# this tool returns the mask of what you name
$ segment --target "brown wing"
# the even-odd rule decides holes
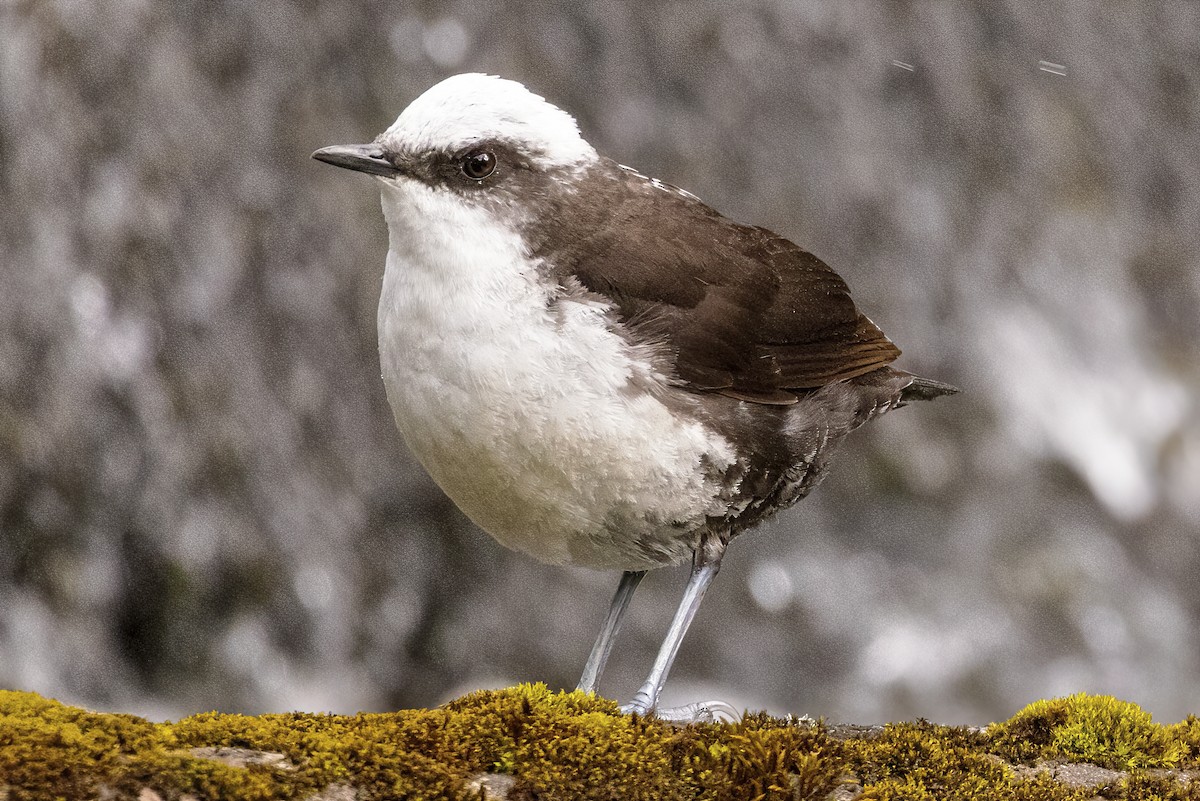
[[[678,379],[686,385],[760,403],[777,404],[795,403],[796,392],[861,375],[896,360],[900,351],[852,302],[846,283],[822,261],[767,229],[733,223],[692,197],[633,174],[613,174],[608,192],[601,190],[582,228],[592,233],[555,255],[555,260],[589,290],[614,300],[623,323],[641,336],[663,341],[674,355]]]

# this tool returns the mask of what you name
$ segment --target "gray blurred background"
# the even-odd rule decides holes
[[[921,716],[945,722],[986,723],[1036,698],[1082,690],[1118,694],[1170,722],[1200,710],[1200,310],[1200,6],[1194,3],[696,2],[150,2],[143,0],[5,0],[0,6],[0,686],[162,718],[202,711],[379,710],[438,703],[471,688],[532,680],[573,687],[618,576],[543,566],[503,550],[468,522],[423,474],[394,431],[378,372],[374,320],[387,237],[372,182],[308,159],[315,147],[371,140],[423,89],[457,71],[487,71],[520,80],[577,116],[585,134],[604,154],[695,192],[726,215],[771,227],[823,257],[849,281],[860,304],[905,351],[900,366],[962,386],[962,396],[895,412],[852,437],[823,487],[795,509],[735,543],[668,683],[667,704],[705,698],[860,723]],[[685,569],[653,573],[639,592],[603,688],[626,700],[641,682],[683,587]]]

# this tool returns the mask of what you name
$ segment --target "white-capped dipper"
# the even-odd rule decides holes
[[[390,240],[378,314],[381,367],[389,401],[403,439],[436,482],[471,519],[501,543],[549,563],[625,571],[578,687],[595,692],[624,610],[645,570],[693,560],[688,586],[647,681],[625,710],[653,713],[673,658],[730,541],[742,531],[802,498],[819,482],[833,449],[848,432],[897,405],[955,392],[954,388],[891,368],[900,351],[852,302],[846,283],[822,261],[767,229],[732,222],[684,191],[601,157],[581,136],[574,118],[518,83],[480,73],[448,77],[419,96],[373,144],[324,147],[313,158],[377,177]]]

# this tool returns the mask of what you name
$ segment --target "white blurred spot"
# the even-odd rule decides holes
[[[922,655],[930,650],[930,645],[916,628],[908,624],[891,625],[884,631],[877,634],[860,655],[860,671],[869,682],[876,685],[889,684],[903,679],[918,670],[922,661]]]
[[[107,290],[101,280],[89,273],[81,273],[70,285],[70,305],[78,336],[77,343],[83,349],[88,364],[118,378],[128,378],[142,366],[150,349],[150,342],[144,324],[130,318],[114,320]]]
[[[116,553],[106,553],[103,546],[93,546],[88,552],[65,555],[51,560],[44,569],[52,578],[54,586],[61,588],[61,599],[66,607],[76,607],[73,612],[83,618],[87,613],[87,607],[102,615],[106,612],[105,606],[116,597],[124,583],[122,566]],[[80,532],[86,537],[88,532]]]
[[[760,562],[753,567],[748,578],[748,587],[752,597],[759,607],[768,612],[778,612],[788,607],[793,601],[795,590],[791,576],[780,562],[772,560]]]
[[[1076,329],[1059,316],[1029,305],[997,306],[993,313],[993,342],[1003,344],[994,354],[1012,433],[1030,450],[1056,453],[1078,470],[1097,498],[1117,517],[1131,522],[1149,513],[1157,501],[1157,463],[1160,443],[1174,431],[1187,410],[1188,397],[1177,381],[1141,355],[1137,342],[1143,326],[1136,307],[1115,300],[1123,286],[1079,280],[1065,292],[1096,311]]]
[[[945,685],[962,675],[975,665],[981,650],[978,643],[956,631],[936,629],[911,620],[886,623],[861,653],[859,660],[859,673],[870,683],[877,686],[897,683],[921,689]]]
[[[104,364],[110,374],[124,378],[132,376],[143,364],[150,350],[148,337],[142,325],[132,320],[123,320],[111,328],[102,340]]]
[[[462,62],[470,44],[469,35],[459,21],[452,17],[443,17],[427,26],[422,33],[422,43],[426,55],[439,66],[446,67],[456,66]]]
[[[258,618],[243,617],[229,628],[221,645],[221,652],[226,662],[233,667],[235,673],[253,675],[260,672],[265,667],[268,635],[266,628]]]
[[[293,577],[293,586],[299,600],[308,609],[314,611],[321,611],[327,609],[333,600],[335,583],[334,578],[330,571],[322,565],[303,564]]]
[[[73,281],[70,291],[70,300],[76,323],[80,333],[89,338],[97,333],[106,321],[109,307],[107,291],[102,282],[95,276],[89,273],[83,273]]]
[[[57,683],[61,686],[62,650],[54,635],[59,632],[55,614],[38,599],[6,593],[1,596],[6,612],[4,626],[0,628],[0,671],[6,687],[46,687]]]
[[[221,541],[223,524],[219,510],[207,504],[192,506],[179,526],[170,551],[173,557],[182,563],[188,570],[199,571],[208,568],[217,556]]]
[[[1039,62],[1039,70],[1061,76],[1066,76],[1066,67],[1063,65],[1043,60]]]
[[[1078,657],[1071,656],[1055,660],[1044,670],[1044,677],[1040,684],[1039,696],[1048,698],[1069,695],[1091,687],[1095,684],[1096,672],[1094,665]]]

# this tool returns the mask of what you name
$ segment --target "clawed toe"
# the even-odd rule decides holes
[[[703,701],[665,709],[651,709],[636,700],[621,706],[621,711],[626,714],[651,715],[665,722],[681,724],[705,723],[717,721],[738,722],[742,719],[742,714],[730,704],[719,700]]]

